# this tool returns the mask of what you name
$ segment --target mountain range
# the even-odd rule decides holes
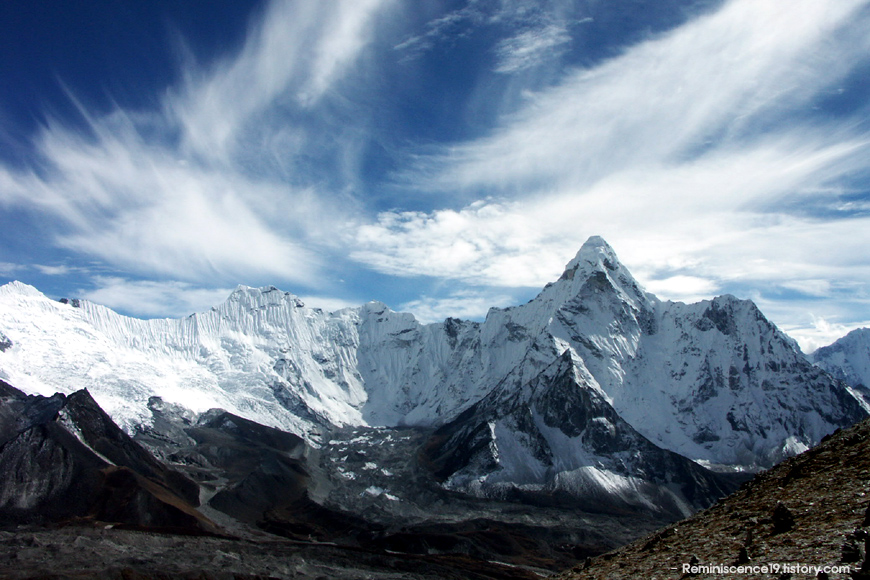
[[[5,522],[23,518],[14,505],[36,506],[63,493],[73,468],[40,478],[48,463],[25,449],[36,432],[58,432],[67,456],[83,458],[91,485],[75,516],[101,519],[108,467],[135,474],[126,489],[143,488],[138,505],[170,505],[193,518],[186,523],[205,534],[239,524],[293,538],[313,537],[399,551],[437,549],[491,557],[493,548],[475,520],[525,542],[547,528],[568,552],[536,544],[551,562],[607,549],[711,505],[754,473],[811,448],[836,429],[852,425],[870,414],[866,376],[870,365],[866,333],[856,333],[808,357],[750,302],[727,295],[694,304],[663,301],[644,291],[604,239],[589,238],[559,277],[525,305],[491,309],[482,323],[452,319],[425,325],[376,301],[330,313],[306,307],[298,297],[274,288],[238,287],[222,305],[182,319],[139,320],[84,300],[54,300],[17,281],[0,287],[0,377],[8,387],[0,417],[6,417],[0,463],[24,470],[21,482],[4,487]],[[106,413],[99,425],[117,424],[109,438],[141,459],[134,463],[111,458],[92,442],[106,440],[107,426],[93,433],[62,418],[81,405]],[[534,505],[554,521],[532,526],[508,506]],[[22,480],[51,481],[36,497]],[[578,510],[567,523],[558,524],[566,505]],[[92,451],[67,445],[71,437]]]

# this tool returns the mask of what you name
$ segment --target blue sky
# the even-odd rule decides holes
[[[523,303],[556,277],[589,235],[603,235],[646,288],[663,299],[693,301],[728,292],[753,301],[808,351],[870,322],[870,0],[555,0],[534,2],[514,0],[149,1],[66,1],[0,3],[0,277],[30,283],[52,297],[84,297],[137,317],[181,316],[220,303],[237,284],[278,286],[328,310],[376,299],[428,322],[451,316],[480,319],[490,307]]]

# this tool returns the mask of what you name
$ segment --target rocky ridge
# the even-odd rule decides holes
[[[51,397],[27,396],[0,380],[0,470],[4,475],[0,480],[0,524],[45,523],[75,519],[91,519],[131,525],[214,533],[218,527],[194,509],[199,505],[199,488],[195,483],[177,471],[168,468],[116,426],[85,390],[66,396],[58,394]]]

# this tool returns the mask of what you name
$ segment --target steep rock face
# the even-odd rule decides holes
[[[306,308],[296,296],[270,287],[258,289],[239,287],[222,305],[180,320],[137,320],[85,301],[57,303],[19,282],[0,287],[0,349],[0,375],[31,393],[72,392],[86,386],[128,433],[145,428],[155,419],[148,406],[152,396],[199,414],[216,407],[257,422],[297,433],[316,443],[324,429],[345,425],[393,426],[398,425],[437,426],[456,418],[496,389],[508,394],[521,389],[569,350],[575,369],[633,428],[659,446],[697,460],[754,469],[816,444],[824,434],[867,415],[854,395],[826,373],[812,366],[752,303],[727,296],[691,305],[663,302],[644,292],[604,240],[593,236],[583,246],[558,280],[525,305],[490,311],[482,323],[454,320],[424,325],[377,302],[332,313]]]
[[[525,495],[540,501],[556,501],[564,495],[585,500],[584,508],[595,511],[649,510],[677,520],[705,507],[734,489],[733,481],[708,471],[678,454],[661,449],[642,436],[619,416],[590,376],[579,370],[582,366],[567,352],[519,390],[498,388],[455,420],[437,430],[424,450],[429,463],[448,488],[486,497]]]
[[[193,506],[198,505],[198,486],[184,476],[165,467],[119,429],[84,390],[67,397],[58,395],[52,397],[28,396],[3,382],[0,386],[0,469],[5,475],[0,480],[0,522],[48,522],[80,517],[141,526],[182,528],[198,532],[215,530],[213,524],[196,512]]]

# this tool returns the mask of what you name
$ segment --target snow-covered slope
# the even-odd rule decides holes
[[[85,386],[114,419],[128,431],[152,420],[147,400],[154,395],[197,412],[215,407],[316,440],[318,430],[334,425],[443,425],[498,388],[506,394],[517,393],[567,352],[577,374],[635,430],[659,446],[697,460],[746,467],[764,466],[812,445],[835,428],[853,423],[865,414],[854,397],[824,371],[812,366],[752,303],[727,296],[691,305],[659,301],[641,288],[603,239],[595,237],[586,242],[560,278],[525,305],[490,311],[482,324],[453,319],[423,326],[409,314],[396,313],[376,302],[331,313],[305,307],[297,297],[270,287],[258,289],[239,287],[224,303],[206,312],[175,320],[138,320],[86,301],[54,302],[29,286],[14,282],[0,288],[0,376],[30,393],[72,392]]]
[[[518,390],[503,383],[481,401],[434,433],[423,452],[447,488],[485,497],[500,497],[517,493],[557,497],[561,494],[582,498],[597,510],[638,509],[664,513],[677,520],[707,506],[734,489],[734,482],[713,473],[680,455],[657,447],[620,417],[569,349],[532,380]]]
[[[476,324],[451,319],[442,324],[423,326],[408,314],[397,314],[379,302],[331,313],[305,307],[297,297],[270,287],[257,289],[240,286],[221,306],[183,319],[142,320],[123,316],[90,301],[54,302],[30,286],[14,282],[0,288],[0,370],[0,375],[30,393],[49,395],[58,390],[67,394],[88,386],[101,405],[128,431],[151,418],[147,400],[154,395],[199,413],[215,406],[264,424],[311,436],[327,425],[386,425],[412,421],[416,424],[432,424],[483,395],[477,390],[483,363]]]
[[[818,349],[809,356],[810,360],[837,378],[855,387],[861,386],[870,388],[870,328],[861,328],[852,331],[832,344]]]
[[[288,328],[310,330],[310,325],[278,325],[280,318],[304,317],[293,298],[280,292],[239,288],[225,303],[212,311],[178,320],[142,320],[121,316],[102,306],[83,301],[64,303],[52,301],[31,287],[15,282],[0,287],[0,328],[10,344],[2,354],[0,375],[28,393],[48,395],[58,391],[68,394],[86,387],[117,423],[130,432],[137,424],[150,421],[148,399],[155,395],[198,412],[219,407],[269,425],[280,426],[291,431],[306,432],[316,426],[310,415],[292,408],[295,403],[305,412],[306,406],[289,391],[284,398],[280,374],[282,353],[291,349]],[[335,405],[330,420],[362,420],[352,407]],[[317,329],[342,320],[341,313],[331,318],[313,312],[322,323]],[[325,401],[336,385],[328,380],[329,388],[313,402]],[[307,373],[311,390],[320,386],[317,374]],[[319,349],[307,357],[322,356]],[[325,350],[330,343],[317,341]]]
[[[839,426],[850,425],[867,414],[850,392],[824,372],[811,366],[794,346],[794,342],[767,320],[752,302],[725,296],[691,305],[661,301],[644,292],[603,239],[591,238],[572,260],[559,280],[549,285],[529,304],[490,313],[484,325],[510,329],[511,335],[528,348],[525,358],[514,365],[510,379],[518,390],[563,351],[572,350],[579,370],[591,376],[590,385],[601,390],[619,415],[648,439],[663,447],[702,462],[754,468],[769,466],[782,458],[803,451]]]

